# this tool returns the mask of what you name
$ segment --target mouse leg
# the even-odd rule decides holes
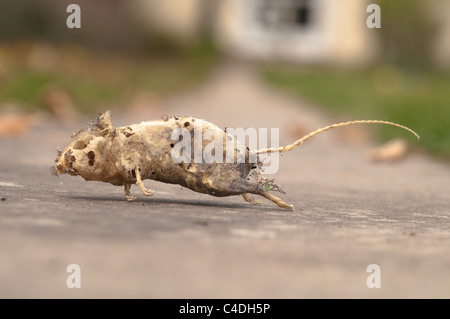
[[[263,188],[259,183],[240,178],[237,178],[231,183],[230,188],[234,190],[239,190],[243,196],[245,200],[249,201],[244,197],[245,193],[250,193],[262,196],[270,200],[280,207],[289,210],[293,211],[295,206],[287,204],[277,197],[273,195]],[[252,199],[250,200],[257,201]]]
[[[263,201],[257,200],[247,194],[242,194],[242,196],[245,201],[254,205],[261,205]]]
[[[287,204],[284,202],[279,198],[273,195],[267,191],[262,191],[259,193],[258,194],[270,200],[280,207],[289,210],[294,211],[294,206],[292,205]]]
[[[154,190],[150,190],[146,189],[142,181],[140,174],[140,170],[137,166],[134,171],[135,171],[136,177],[136,182],[137,186],[138,186],[145,196],[152,196],[155,192]]]
[[[131,196],[130,192],[131,184],[124,184],[124,188],[125,194],[127,201],[131,202],[132,201],[136,200],[137,197],[135,196]]]
[[[217,194],[221,194],[226,196],[235,195],[240,195],[247,201],[251,203],[258,202],[254,199],[247,195],[250,194],[254,194],[262,196],[270,200],[280,207],[289,210],[293,211],[294,209],[293,205],[289,205],[284,202],[279,198],[273,195],[266,190],[264,188],[261,184],[257,182],[244,179],[240,177],[235,178],[230,182],[223,182],[228,177],[224,175],[223,178],[219,178],[212,181],[210,180],[206,181],[208,188],[215,191]]]

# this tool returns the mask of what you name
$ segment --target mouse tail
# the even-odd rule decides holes
[[[378,120],[355,120],[357,121],[352,121],[335,124],[324,127],[310,133],[304,136],[293,143],[289,145],[281,147],[275,148],[270,148],[257,150],[256,154],[268,153],[277,152],[283,152],[291,150],[305,142],[307,140],[318,134],[322,133],[331,129],[336,128],[343,127],[355,124],[385,124],[395,126],[406,130],[410,132],[415,135],[420,140],[420,136],[415,132],[409,128],[402,125],[391,122]]]

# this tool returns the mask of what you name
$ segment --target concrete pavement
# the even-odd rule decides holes
[[[281,198],[296,207],[295,212],[284,211],[265,199],[260,207],[243,202],[241,197],[218,198],[196,193],[178,186],[148,181],[143,182],[156,191],[154,197],[144,198],[134,185],[131,190],[139,199],[131,204],[125,200],[122,188],[69,176],[52,177],[49,168],[56,155],[56,147],[65,145],[82,123],[67,127],[43,120],[22,137],[0,140],[0,297],[56,298],[134,298],[450,298],[450,167],[422,154],[410,154],[401,162],[373,164],[363,156],[375,143],[350,143],[340,138],[339,132],[330,131],[281,156],[279,172],[274,176],[286,192]],[[336,122],[305,103],[265,86],[250,70],[237,66],[222,69],[200,88],[167,99],[152,108],[113,113],[113,122],[116,126],[160,118],[162,114],[199,116],[223,127],[280,128],[282,145],[296,140],[295,125],[307,131]],[[81,269],[81,289],[68,289],[66,266],[77,263]],[[367,266],[376,263],[381,269],[381,288],[368,288],[366,281],[369,275]],[[399,130],[399,136],[410,133]]]

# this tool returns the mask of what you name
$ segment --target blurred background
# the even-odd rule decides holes
[[[137,111],[154,107],[167,96],[173,96],[199,86],[210,78],[211,73],[233,61],[239,65],[250,65],[260,78],[269,85],[289,93],[342,120],[362,118],[394,121],[410,127],[422,136],[421,142],[415,145],[445,161],[450,161],[450,1],[444,0],[280,0],[276,1],[264,0],[98,0],[94,1],[40,0],[0,0],[0,138],[19,135],[26,131],[36,117],[43,114],[64,123],[84,115],[110,109]],[[368,29],[366,8],[371,2],[381,6],[381,29]],[[70,14],[65,10],[73,2],[81,7],[81,28],[69,29],[65,23]],[[378,125],[373,129],[380,141],[387,141],[398,135],[397,129]]]
[[[450,297],[449,165],[450,161],[450,0],[0,0],[0,297],[60,297],[249,298]],[[322,135],[282,157],[276,179],[286,192],[280,198],[296,207],[297,212],[285,212],[264,199],[262,206],[252,206],[237,196],[221,198],[197,193],[176,185],[146,182],[157,194],[145,199],[135,186],[132,191],[139,198],[131,204],[124,199],[123,188],[103,183],[86,183],[81,177],[63,176],[57,178],[49,174],[58,146],[63,147],[70,141],[70,135],[108,109],[113,111],[112,125],[119,126],[168,116],[187,115],[203,118],[221,127],[279,128],[280,145],[285,145],[318,128],[337,122],[364,119],[388,120],[406,125],[421,135],[419,143],[411,133],[385,125],[352,126]],[[81,265],[83,290],[66,288],[66,266],[73,263]],[[367,265],[375,263],[382,267],[382,289],[367,289]],[[368,5],[375,3],[381,7],[381,29],[367,28]],[[74,2],[80,6],[81,28],[68,29],[66,20],[73,21],[67,7]]]

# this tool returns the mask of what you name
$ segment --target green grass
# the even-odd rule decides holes
[[[44,73],[26,68],[21,68],[13,71],[5,81],[0,89],[0,99],[4,102],[17,102],[29,110],[39,110],[42,106],[42,97],[46,89],[52,87],[57,87],[67,92],[73,99],[77,107],[82,111],[94,110],[98,104],[114,101],[120,97],[120,92],[115,84],[92,81],[85,77],[67,74],[60,74],[57,72]]]
[[[181,91],[196,85],[204,79],[219,56],[212,46],[203,42],[188,48],[181,49],[177,52],[169,52],[163,55],[101,52],[73,45],[52,47],[57,57],[57,62],[49,67],[41,67],[29,62],[29,57],[32,53],[33,44],[14,44],[7,50],[0,46],[0,108],[11,103],[19,105],[29,111],[35,111],[44,109],[43,96],[48,89],[55,88],[66,93],[81,112],[94,113],[109,105],[121,105],[126,106],[136,93],[146,92],[156,96],[163,96]]]
[[[433,154],[446,160],[450,161],[450,73],[429,69],[404,69],[391,65],[385,65],[362,70],[299,69],[282,66],[270,66],[264,68],[263,75],[266,80],[276,87],[284,89],[327,109],[336,115],[345,116],[349,119],[378,119],[396,122],[409,127],[418,133],[422,137],[418,143],[411,134],[400,132],[395,128],[381,125],[374,128],[380,140],[384,141],[401,136],[410,140],[412,145],[418,145]]]

